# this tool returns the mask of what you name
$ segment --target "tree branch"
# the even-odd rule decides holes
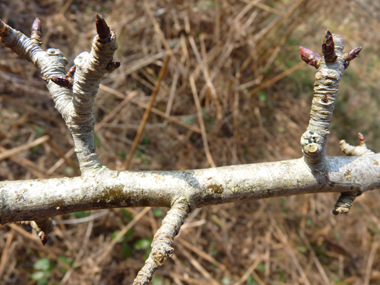
[[[0,21],[0,35],[2,42],[16,53],[34,64],[41,72],[57,109],[62,115],[74,139],[76,153],[82,173],[80,177],[55,179],[0,182],[0,223],[31,221],[31,225],[36,229],[45,244],[51,225],[50,217],[80,211],[121,207],[161,206],[171,207],[152,243],[152,252],[135,280],[135,284],[148,284],[152,278],[155,271],[173,252],[173,240],[188,213],[196,208],[224,203],[312,193],[333,192],[340,192],[341,196],[335,205],[334,214],[347,213],[357,195],[380,187],[380,156],[367,149],[363,136],[359,135],[360,146],[354,147],[342,141],[341,145],[342,151],[349,155],[358,155],[347,157],[326,157],[326,145],[339,83],[344,70],[349,66],[349,62],[359,55],[362,47],[354,48],[344,55],[342,38],[327,31],[322,44],[323,57],[308,48],[300,47],[301,57],[307,63],[317,68],[316,78],[309,125],[301,140],[304,156],[299,159],[278,162],[231,166],[197,170],[144,172],[118,171],[110,170],[101,164],[96,153],[93,134],[94,130],[93,104],[102,76],[121,65],[112,59],[117,46],[116,37],[102,17],[97,15],[95,22],[98,35],[94,37],[91,53],[83,52],[75,58],[75,66],[66,73],[65,68],[67,60],[58,49],[49,49],[45,51],[40,48],[41,40],[41,23],[37,18],[33,25],[31,39]]]
[[[185,219],[190,211],[189,207],[186,200],[182,198],[182,199],[175,201],[172,207],[168,212],[166,216],[163,220],[161,226],[155,235],[151,246],[152,250],[142,269],[139,272],[136,278],[133,283],[133,285],[143,285],[147,284],[151,281],[156,270],[165,263],[167,257],[171,257],[174,252],[173,244],[174,242],[174,238],[179,232],[180,228],[183,224]]]
[[[19,221],[50,217],[80,211],[121,207],[140,207],[144,206],[159,207],[169,207],[177,200],[182,197],[186,200],[192,210],[209,205],[215,205],[231,202],[255,200],[259,199],[312,193],[335,192],[363,192],[379,188],[380,182],[380,154],[357,157],[327,157],[326,162],[329,167],[328,174],[312,173],[303,158],[299,159],[277,162],[221,167],[212,169],[148,172],[114,171],[104,168],[93,177],[82,176],[82,177],[0,182],[1,212],[0,220],[2,224]]]

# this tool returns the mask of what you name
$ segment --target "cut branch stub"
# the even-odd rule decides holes
[[[375,154],[374,152],[367,148],[365,139],[363,134],[359,132],[358,135],[359,142],[359,146],[353,146],[349,144],[344,140],[340,140],[340,147],[343,152],[348,156],[370,156]],[[331,212],[335,215],[346,213],[348,213],[356,197],[362,194],[361,190],[352,193],[350,192],[342,192],[335,205],[335,209]]]
[[[41,45],[42,43],[42,26],[41,22],[39,18],[36,18],[33,23],[31,29],[31,39],[34,39],[38,45]]]
[[[360,195],[362,193],[358,192],[360,193],[355,194],[357,193],[351,194],[353,193],[341,193],[341,194],[337,201],[335,205],[335,209],[331,212],[335,215],[343,214],[347,214],[349,212],[356,197]]]
[[[337,56],[335,52],[335,45],[334,41],[333,36],[329,30],[327,30],[326,33],[324,40],[323,38],[322,50],[326,62],[334,62],[337,58]]]
[[[98,34],[100,39],[102,42],[106,42],[109,40],[110,34],[110,29],[106,22],[102,16],[103,15],[98,14],[95,19],[97,34]]]
[[[319,65],[321,57],[317,52],[315,52],[312,50],[305,47],[300,46],[300,51],[302,60],[308,64],[317,68],[319,67]]]

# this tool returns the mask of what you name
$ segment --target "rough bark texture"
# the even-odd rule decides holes
[[[163,265],[168,257],[172,256],[174,252],[173,244],[174,242],[174,238],[179,232],[180,228],[183,224],[186,217],[190,210],[186,200],[182,198],[174,202],[174,204],[168,212],[162,223],[160,228],[155,235],[151,246],[152,250],[142,269],[138,273],[136,278],[133,283],[133,285],[142,285],[149,284],[152,278],[154,273],[158,267]]]
[[[345,69],[344,65],[345,61],[342,57],[343,43],[342,38],[334,34],[334,38],[328,30],[323,43],[322,50],[325,56],[319,61],[318,70],[315,76],[314,93],[310,115],[310,119],[308,128],[301,138],[305,160],[313,171],[324,172],[327,168],[325,158],[327,138],[330,132],[329,129],[332,117],[340,80]]]
[[[302,59],[318,69],[316,79],[309,126],[301,139],[304,157],[295,160],[195,170],[151,172],[113,171],[101,165],[96,152],[94,141],[94,119],[92,109],[102,76],[121,64],[113,61],[113,54],[117,48],[116,35],[110,30],[102,17],[98,15],[95,20],[98,35],[94,38],[91,53],[83,52],[75,60],[75,67],[66,74],[65,68],[67,60],[58,49],[49,49],[45,51],[40,48],[41,30],[39,20],[35,22],[31,39],[0,21],[0,35],[2,42],[16,53],[34,64],[41,72],[57,109],[62,115],[74,139],[76,152],[82,173],[81,177],[39,180],[0,182],[0,224],[30,221],[39,232],[42,241],[46,243],[47,233],[50,229],[50,218],[58,215],[87,210],[121,207],[158,206],[172,207],[152,242],[152,251],[145,265],[136,278],[135,284],[148,284],[152,278],[155,271],[173,252],[173,240],[189,212],[196,208],[224,203],[321,192],[342,192],[334,210],[335,214],[348,212],[356,196],[380,187],[380,154],[375,154],[366,148],[362,138],[360,147],[352,147],[342,142],[342,150],[349,155],[360,155],[353,157],[326,157],[326,143],[340,79],[349,62],[357,56],[362,48],[356,48],[343,56],[343,40],[327,31],[322,47],[323,57],[308,49],[301,47]]]
[[[231,202],[254,200],[266,198],[304,194],[308,193],[366,191],[380,188],[380,154],[358,157],[327,157],[329,168],[327,175],[321,174],[313,174],[302,159],[256,164],[221,167],[213,169],[155,172],[112,171],[105,168],[93,177],[81,177],[40,180],[14,181],[0,182],[1,208],[1,224],[6,223],[55,216],[80,211],[106,208],[151,206],[158,207],[170,207],[173,202],[181,197],[185,199],[192,210],[201,207]]]

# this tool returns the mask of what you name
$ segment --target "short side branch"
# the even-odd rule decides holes
[[[374,152],[367,148],[364,136],[358,132],[359,146],[353,146],[349,144],[343,140],[340,141],[340,147],[343,152],[348,156],[371,156],[376,154]],[[331,212],[335,215],[348,213],[350,210],[356,197],[363,193],[360,191],[353,191],[349,192],[342,192],[335,205],[335,209]],[[351,173],[347,172],[346,178],[351,180]]]
[[[187,202],[183,198],[182,200],[176,201],[168,212],[162,223],[160,228],[155,235],[151,246],[152,250],[142,269],[139,272],[136,278],[133,283],[133,285],[145,285],[149,284],[152,279],[154,274],[158,267],[163,265],[168,257],[171,257],[174,252],[173,243],[173,239],[179,233],[180,228],[183,224],[185,219],[190,211],[190,208]]]
[[[335,205],[335,209],[331,212],[335,215],[343,214],[347,214],[352,206],[355,199],[358,195],[359,194],[353,193],[355,194],[348,192],[343,192],[345,193],[341,193],[341,194],[337,201]]]
[[[309,64],[319,69],[315,76],[314,93],[311,110],[309,125],[306,132],[301,136],[301,144],[303,147],[304,158],[306,163],[314,173],[326,173],[328,166],[325,159],[327,138],[330,132],[329,129],[333,113],[335,103],[340,81],[344,70],[348,67],[349,61],[355,58],[359,53],[361,48],[352,49],[349,53],[343,55],[343,42],[340,36],[333,34],[327,30],[322,46],[323,58],[316,53],[309,49],[302,47],[300,49],[302,59]]]
[[[374,155],[375,153],[371,150],[367,148],[364,136],[360,133],[358,134],[359,142],[360,142],[359,146],[353,146],[349,144],[344,140],[341,140],[340,143],[340,148],[346,155],[351,156],[357,156]]]

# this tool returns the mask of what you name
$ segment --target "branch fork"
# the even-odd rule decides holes
[[[315,76],[314,93],[311,110],[311,116],[307,130],[301,137],[301,144],[303,148],[304,157],[305,161],[313,171],[322,172],[326,171],[327,167],[325,159],[327,137],[330,133],[329,129],[333,112],[340,80],[344,70],[348,67],[348,62],[357,57],[361,50],[361,47],[352,49],[349,53],[343,55],[343,42],[341,37],[337,35],[333,35],[328,29],[322,43],[322,56],[308,48],[300,47],[301,58],[308,64],[313,66],[318,69]]]
[[[357,47],[351,50],[347,53],[343,54],[344,45],[341,37],[333,34],[327,30],[322,43],[322,57],[316,52],[304,47],[300,47],[301,58],[308,64],[313,66],[318,69],[315,76],[314,93],[310,116],[311,116],[307,130],[301,137],[301,144],[303,148],[304,158],[305,162],[313,173],[327,177],[326,183],[333,182],[328,175],[329,166],[325,156],[326,152],[326,143],[330,133],[329,129],[333,112],[340,80],[344,70],[349,66],[350,61],[356,58],[362,49],[362,47]],[[333,211],[335,215],[348,212],[356,196],[361,194],[361,190],[357,192],[343,192],[337,202]],[[360,151],[358,151],[358,147],[352,147],[343,141],[340,146],[344,152],[359,155],[370,153],[365,146],[364,138],[360,133],[359,138],[361,142]]]
[[[0,34],[2,42],[18,54],[34,64],[41,72],[57,109],[64,119],[73,137],[76,151],[82,175],[93,175],[102,168],[95,149],[94,136],[94,120],[92,108],[102,76],[106,73],[114,70],[120,66],[120,62],[114,62],[113,55],[117,48],[116,36],[109,28],[106,22],[101,15],[97,15],[95,21],[98,34],[94,38],[91,53],[81,53],[75,60],[75,64],[66,74],[65,69],[68,61],[59,50],[51,48],[45,51],[41,49],[42,37],[42,28],[41,21],[37,18],[33,21],[30,38],[10,27],[0,20]],[[42,219],[31,223],[38,232],[44,245],[47,240],[47,234],[50,230],[51,220],[48,222]]]
[[[73,212],[105,208],[149,206],[158,207],[171,207],[160,228],[154,236],[151,253],[134,281],[134,285],[149,284],[157,268],[163,265],[174,252],[173,241],[185,219],[192,209],[214,204],[320,192],[337,192],[341,194],[332,213],[339,214],[348,212],[356,196],[365,191],[380,188],[380,155],[375,154],[366,147],[364,136],[359,134],[360,145],[354,148],[342,140],[341,148],[348,155],[356,155],[360,157],[326,157],[326,144],[340,80],[344,70],[349,66],[349,62],[358,56],[362,47],[355,48],[343,55],[343,41],[339,36],[327,31],[322,43],[322,56],[308,48],[300,47],[301,57],[306,63],[317,68],[316,79],[308,128],[301,138],[303,157],[299,159],[269,163],[234,166],[197,170],[150,172],[113,171],[102,165],[95,150],[93,105],[101,79],[105,73],[111,72],[120,66],[120,62],[114,61],[113,57],[117,48],[116,35],[110,29],[102,16],[98,14],[95,19],[97,34],[94,38],[91,51],[79,54],[74,60],[75,64],[67,73],[65,67],[68,62],[59,49],[49,49],[45,51],[41,49],[42,30],[41,21],[37,19],[33,23],[31,39],[0,21],[0,38],[5,45],[40,69],[56,107],[64,119],[74,139],[75,148],[82,176],[71,178],[22,181],[0,182],[0,224],[26,220],[36,230],[43,244],[47,243],[47,236],[52,227],[51,217]]]

